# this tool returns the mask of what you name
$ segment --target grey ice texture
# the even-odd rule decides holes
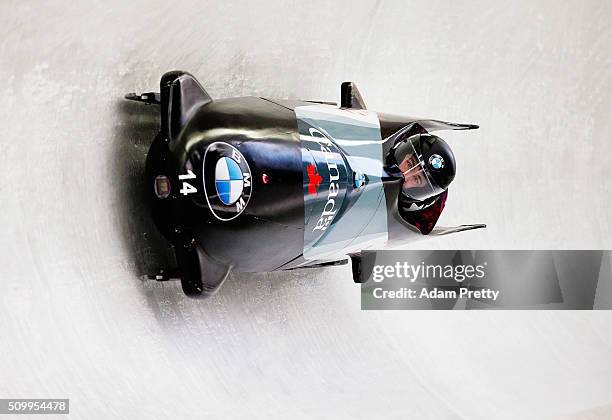
[[[603,312],[361,312],[359,287],[351,282],[350,266],[288,273],[232,275],[217,296],[204,302],[184,298],[177,284],[143,283],[139,275],[165,255],[138,199],[142,162],[159,123],[155,110],[122,102],[124,93],[155,90],[164,71],[181,68],[194,74],[214,98],[248,95],[337,101],[342,80],[356,81],[370,109],[481,125],[479,131],[441,133],[455,151],[459,167],[440,225],[486,222],[489,228],[419,241],[410,247],[420,249],[612,249],[611,182],[612,3],[608,1],[333,1],[240,2],[82,1],[4,1],[0,3],[1,212],[0,265],[0,397],[70,398],[71,418],[289,418],[542,419],[598,408],[597,413],[612,411],[612,313]]]

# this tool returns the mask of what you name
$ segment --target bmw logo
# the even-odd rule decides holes
[[[227,143],[215,142],[208,146],[203,159],[204,189],[207,202],[212,213],[217,219],[225,221],[238,217],[245,209],[250,199],[252,186],[252,178],[249,166],[243,155],[234,147]]]
[[[233,159],[229,157],[222,157],[217,161],[215,169],[215,186],[217,194],[222,203],[228,206],[233,204],[239,199],[242,194],[243,188],[243,176],[242,171],[238,163]]]
[[[354,188],[358,190],[365,186],[366,182],[366,176],[360,171],[355,169],[353,178],[354,180]]]
[[[434,154],[430,156],[429,161],[429,165],[435,170],[439,170],[443,168],[444,166],[444,160],[441,156],[437,154]]]

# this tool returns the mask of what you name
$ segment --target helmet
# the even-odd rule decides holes
[[[395,144],[390,153],[389,160],[396,165],[403,175],[404,181],[402,188],[403,195],[411,201],[416,202],[424,201],[445,191],[454,178],[456,168],[454,155],[447,143],[437,136],[429,134],[418,134],[399,141]]]

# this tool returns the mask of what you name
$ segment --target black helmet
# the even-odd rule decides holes
[[[418,134],[402,140],[395,144],[391,152],[390,159],[402,173],[404,177],[402,192],[410,201],[420,202],[437,195],[446,190],[454,178],[456,169],[454,156],[448,144],[437,136],[429,134]]]

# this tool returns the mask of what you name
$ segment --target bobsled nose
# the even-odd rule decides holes
[[[180,194],[180,189],[177,183],[176,174],[176,169],[173,164],[174,160],[171,155],[164,137],[158,134],[151,147],[147,156],[146,167],[146,194],[154,221],[161,233],[172,243],[176,243],[180,240],[175,232],[180,222],[177,216],[177,208],[178,204],[176,199]]]

